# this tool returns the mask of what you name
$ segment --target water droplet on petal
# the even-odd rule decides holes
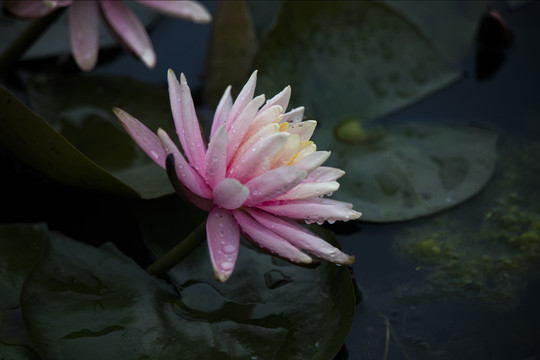
[[[153,150],[150,150],[151,155],[156,159],[160,158],[159,157],[158,153]]]
[[[223,270],[231,270],[233,267],[234,266],[232,262],[228,261],[225,261],[221,263],[220,266]]]
[[[230,254],[235,252],[237,248],[235,247],[237,246],[230,244],[228,244],[223,247],[223,251],[227,254]]]

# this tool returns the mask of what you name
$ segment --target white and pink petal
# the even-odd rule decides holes
[[[305,108],[303,107],[298,107],[284,114],[284,116],[281,122],[287,122],[291,124],[295,124],[302,121],[304,116],[304,112]]]
[[[322,224],[325,221],[332,223],[339,220],[344,221],[354,220],[360,217],[362,214],[352,209],[352,204],[334,200],[322,198],[310,198],[312,199],[290,200],[277,200],[257,205],[257,208],[271,213],[278,216],[287,217],[291,219],[304,220],[309,223],[317,222]]]
[[[227,177],[232,177],[244,183],[257,176],[271,169],[271,158],[285,146],[289,133],[278,132],[263,139],[247,151],[244,155],[234,159],[227,172]]]
[[[233,122],[235,122],[237,118],[247,105],[253,98],[257,79],[257,71],[254,71],[235,100],[229,113],[226,122],[226,129],[228,132]]]
[[[173,153],[175,164],[175,170],[178,178],[184,186],[197,195],[204,198],[211,199],[212,197],[212,192],[204,180],[195,169],[193,169],[183,156],[165,131],[159,128],[158,133],[158,137],[161,142],[164,152],[168,155]]]
[[[206,226],[208,247],[215,277],[219,281],[223,282],[227,280],[233,272],[238,255],[240,232],[237,222],[230,211],[217,207],[210,211]]]
[[[307,175],[306,171],[297,168],[293,166],[284,166],[269,171],[252,179],[245,184],[250,190],[250,195],[244,205],[251,206],[267,201],[272,200],[281,195],[286,193],[299,184]]]
[[[339,189],[339,183],[334,181],[330,182],[322,182],[302,183],[293,188],[286,193],[276,197],[275,200],[293,200],[310,198],[314,197],[318,197],[331,194]]]
[[[180,18],[198,23],[207,23],[211,21],[212,17],[206,8],[197,1],[191,1],[185,0],[181,1],[161,0],[138,0],[136,1],[166,15]]]
[[[308,121],[304,121],[290,125],[288,130],[291,134],[295,134],[299,135],[301,141],[306,141],[310,139],[316,127],[317,123],[315,120],[306,120]]]
[[[205,160],[206,148],[203,141],[199,124],[189,87],[183,73],[180,76],[180,83],[173,71],[169,68],[168,75],[169,95],[172,112],[177,134],[185,154],[190,164],[198,171],[200,175],[204,176],[205,172]]]
[[[266,212],[252,208],[248,210],[250,215],[261,224],[282,237],[298,248],[305,250],[319,257],[334,263],[343,264],[352,264],[354,261],[354,257],[346,254],[301,226],[291,221],[285,220],[272,215]]]
[[[118,108],[113,108],[113,111],[126,131],[145,153],[155,162],[165,170],[165,161],[167,155],[163,149],[161,142],[156,134],[150,130],[141,122],[123,110]]]
[[[246,186],[242,184],[237,180],[232,178],[224,178],[213,190],[213,194],[212,199],[216,205],[225,209],[230,210],[236,209],[242,206],[250,195],[250,189]]]
[[[297,154],[297,156],[292,163],[296,166],[309,172],[313,171],[321,165],[327,160],[330,155],[330,151],[314,151],[309,147],[303,150]]]
[[[265,95],[260,95],[249,102],[242,111],[234,122],[230,126],[227,131],[229,138],[229,145],[227,151],[227,163],[229,164],[231,160],[240,146],[250,124],[262,103],[264,103]]]
[[[210,141],[205,157],[205,179],[208,185],[213,188],[215,186],[225,178],[227,161],[228,136],[225,130],[225,126],[221,125],[217,130],[214,136]]]
[[[273,106],[279,106],[282,108],[282,112],[287,108],[291,95],[291,87],[287,86],[279,93],[272,98],[267,101],[265,105],[261,108],[261,112]]]
[[[97,62],[99,47],[99,10],[97,1],[76,1],[71,6],[69,10],[70,38],[72,51],[74,58],[80,69],[85,71],[89,71],[93,69]]]
[[[128,48],[150,68],[154,68],[156,61],[156,56],[149,37],[143,25],[135,14],[123,1],[111,0],[100,0],[99,3],[101,7],[103,16],[109,26],[113,31],[124,46]]]
[[[213,120],[211,130],[210,141],[214,135],[214,134],[219,127],[225,123],[232,106],[231,87],[232,86],[228,86],[225,91],[220,100],[216,109]]]
[[[248,214],[240,210],[234,210],[233,214],[241,229],[243,234],[251,241],[258,246],[273,254],[293,262],[309,264],[313,261],[311,257],[306,254],[276,233],[265,227]]]
[[[324,182],[335,181],[341,177],[346,173],[342,170],[337,168],[320,166],[313,170],[309,174],[305,180],[305,182]]]

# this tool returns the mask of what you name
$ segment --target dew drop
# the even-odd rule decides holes
[[[151,155],[156,159],[160,158],[159,157],[158,153],[153,150],[150,150]]]
[[[233,267],[234,266],[232,262],[228,261],[225,261],[221,263],[220,266],[223,270],[231,270]]]
[[[237,246],[230,244],[228,244],[223,247],[223,251],[227,254],[230,254],[235,252],[237,248],[235,247]]]

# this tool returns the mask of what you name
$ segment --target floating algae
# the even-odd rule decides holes
[[[479,300],[499,309],[510,308],[518,304],[522,293],[531,279],[535,278],[540,272],[540,192],[537,187],[540,182],[540,164],[537,160],[540,156],[540,143],[527,143],[521,142],[520,147],[506,146],[499,160],[498,169],[493,179],[477,197],[462,205],[429,219],[425,219],[418,225],[407,226],[396,236],[395,249],[407,261],[412,262],[418,272],[422,274],[427,287],[420,287],[432,296],[442,299],[474,299]]]

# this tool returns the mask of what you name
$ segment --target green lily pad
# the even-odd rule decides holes
[[[136,192],[109,174],[102,168],[96,164],[78,150],[38,115],[32,111],[4,87],[0,87],[0,144],[33,168],[52,179],[65,184],[115,193],[130,196],[137,196]]]
[[[181,291],[182,298],[179,304],[182,310],[199,320],[218,324],[223,321],[236,321],[241,339],[247,339],[249,328],[244,326],[257,324],[267,331],[272,330],[272,335],[263,344],[256,341],[252,344],[257,359],[326,359],[333,358],[344,342],[354,315],[355,301],[351,278],[347,268],[323,261],[317,268],[311,269],[288,263],[261,251],[242,239],[234,272],[224,284],[215,280],[205,238],[201,238],[201,244],[168,272],[169,278]],[[201,212],[196,213],[184,207],[178,199],[156,199],[154,204],[146,206],[140,217],[142,234],[154,254],[159,257],[187,236],[188,229],[194,229],[205,214]],[[335,246],[340,247],[332,233],[319,226],[309,228]]]
[[[27,224],[0,225],[0,292],[3,296],[0,296],[0,359],[39,359],[38,355],[33,351],[23,325],[19,307],[19,297],[27,274],[44,249],[47,236],[47,227],[42,224],[31,225]]]
[[[167,283],[149,275],[132,261],[109,245],[103,250],[75,241],[57,233],[51,233],[49,246],[28,277],[21,296],[22,310],[29,335],[45,359],[95,359],[99,358],[130,359],[152,358],[169,359],[273,359],[277,358],[298,359],[328,359],[335,355],[346,337],[354,312],[354,301],[351,282],[346,268],[320,266],[317,270],[304,269],[286,264],[273,264],[270,256],[252,256],[245,249],[243,257],[249,257],[256,276],[249,275],[241,281],[255,289],[246,294],[236,291],[234,297],[224,293],[212,283],[199,282],[196,277],[178,293]],[[190,274],[204,273],[208,268],[206,263],[201,263],[190,269]],[[251,296],[258,290],[265,296],[265,302]],[[269,272],[266,279],[258,272],[266,267]],[[280,281],[280,276],[290,278],[290,282]],[[193,266],[192,255],[185,259]]]
[[[507,138],[501,147],[499,168],[492,180],[476,198],[467,203],[433,218],[429,218],[418,224],[405,227],[395,234],[394,245],[396,252],[409,263],[415,266],[420,278],[416,282],[402,286],[416,291],[402,296],[430,297],[440,299],[473,299],[496,310],[509,310],[519,305],[526,294],[529,285],[540,276],[538,265],[540,261],[540,194],[537,189],[540,178],[540,167],[537,160],[540,155],[540,145],[534,140]]]
[[[488,10],[491,1],[481,0],[464,2],[457,0],[453,0],[441,2],[395,1],[390,0],[383,2],[387,5],[402,14],[418,27],[431,41],[433,45],[439,52],[444,60],[452,64],[456,65],[466,57],[470,52],[475,44],[476,39],[476,35],[482,15]]]
[[[340,180],[341,188],[333,195],[336,199],[351,202],[362,212],[362,220],[366,221],[381,222],[407,220],[434,213],[455,205],[469,198],[482,189],[489,180],[494,170],[496,157],[496,134],[490,130],[466,125],[451,125],[420,123],[393,123],[383,126],[368,127],[360,138],[364,142],[355,144],[341,144],[333,148],[331,159],[332,164],[344,170],[347,174]],[[348,134],[354,134],[354,131],[348,130]],[[350,127],[349,122],[342,125]],[[370,141],[370,133],[374,140]]]
[[[54,128],[72,144],[94,162],[135,191],[143,198],[154,198],[173,192],[164,171],[151,160],[147,156],[128,135],[112,112],[112,107],[119,107],[141,120],[154,131],[161,127],[174,135],[174,130],[167,90],[163,87],[124,77],[102,76],[82,76],[71,78],[41,82],[37,81],[31,82],[29,94],[32,105]]]
[[[285,1],[274,27],[260,46],[254,62],[254,68],[259,69],[258,89],[267,94],[274,94],[290,84],[293,90],[292,106],[306,106],[306,114],[320,122],[323,127],[332,128],[336,121],[350,117],[365,119],[374,119],[407,105],[455,81],[460,76],[455,69],[448,67],[424,35],[405,18],[384,4],[375,2],[331,1],[318,1],[311,4],[305,2]]]

